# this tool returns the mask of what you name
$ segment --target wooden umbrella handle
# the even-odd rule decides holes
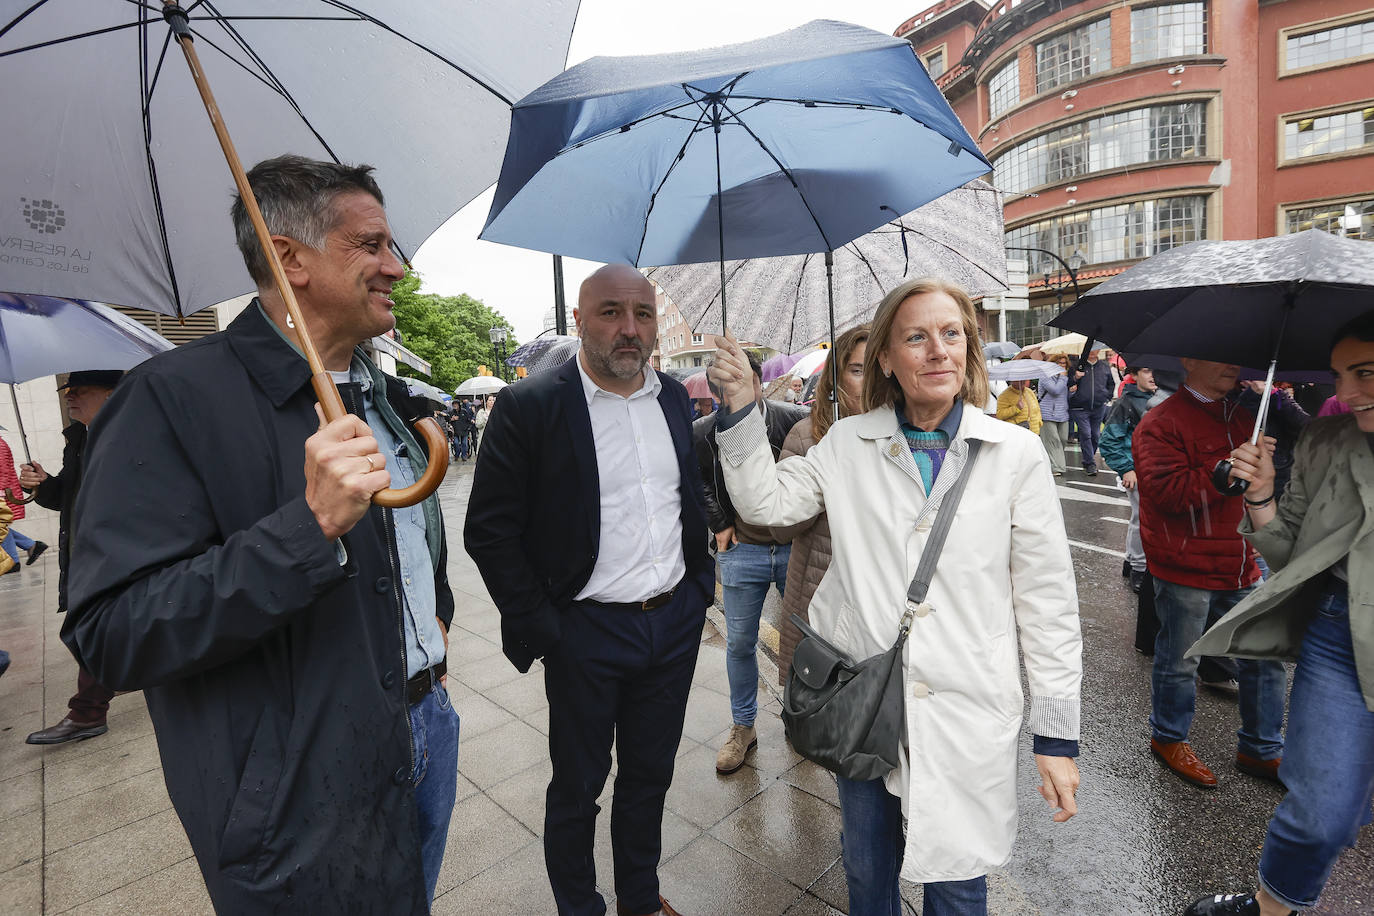
[[[325,369],[307,329],[303,315],[286,276],[257,202],[195,51],[187,13],[173,0],[164,0],[164,15],[183,52],[262,250],[268,261],[275,285],[286,307],[312,374],[311,382],[328,423],[345,416],[347,412],[332,378]],[[416,423],[416,428],[428,445],[428,462],[426,471],[415,484],[400,490],[387,488],[373,495],[373,504],[393,508],[408,507],[421,501],[433,493],[445,476],[449,460],[448,444],[435,420],[427,418]]]
[[[36,498],[32,494],[25,496],[18,494],[12,489],[7,487],[3,490],[5,500],[9,503],[17,505],[23,505],[31,502]]]

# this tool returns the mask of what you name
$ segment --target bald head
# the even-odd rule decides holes
[[[624,396],[634,393],[643,381],[643,370],[651,355],[657,336],[657,310],[654,287],[643,275],[628,265],[612,264],[595,271],[581,284],[577,306],[573,313],[582,345],[579,358],[584,368],[601,388]]]
[[[654,304],[655,295],[653,285],[637,270],[626,264],[608,264],[589,275],[582,283],[579,290],[578,308],[585,309],[594,304],[609,300]]]

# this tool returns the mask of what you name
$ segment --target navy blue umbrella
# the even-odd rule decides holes
[[[718,261],[725,261],[831,251],[991,170],[906,41],[847,23],[815,21],[778,35],[732,46],[663,55],[595,58],[569,69],[523,98],[513,109],[511,136],[482,239],[587,259],[650,266]]]

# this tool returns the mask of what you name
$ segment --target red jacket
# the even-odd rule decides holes
[[[23,492],[20,486],[17,472],[10,447],[4,440],[0,438],[0,495],[7,487],[17,496],[22,496]],[[25,519],[25,504],[6,501],[13,512],[14,521]]]
[[[1239,589],[1255,583],[1259,576],[1254,552],[1237,530],[1244,513],[1242,496],[1222,496],[1210,483],[1214,465],[1252,435],[1254,415],[1230,401],[1204,402],[1185,387],[1145,414],[1134,433],[1132,444],[1139,489],[1141,537],[1150,573],[1159,579],[1179,585],[1218,591]]]

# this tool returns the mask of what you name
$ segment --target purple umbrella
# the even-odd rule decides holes
[[[766,384],[779,378],[786,374],[807,353],[803,352],[794,354],[780,354],[762,362],[762,382]]]

